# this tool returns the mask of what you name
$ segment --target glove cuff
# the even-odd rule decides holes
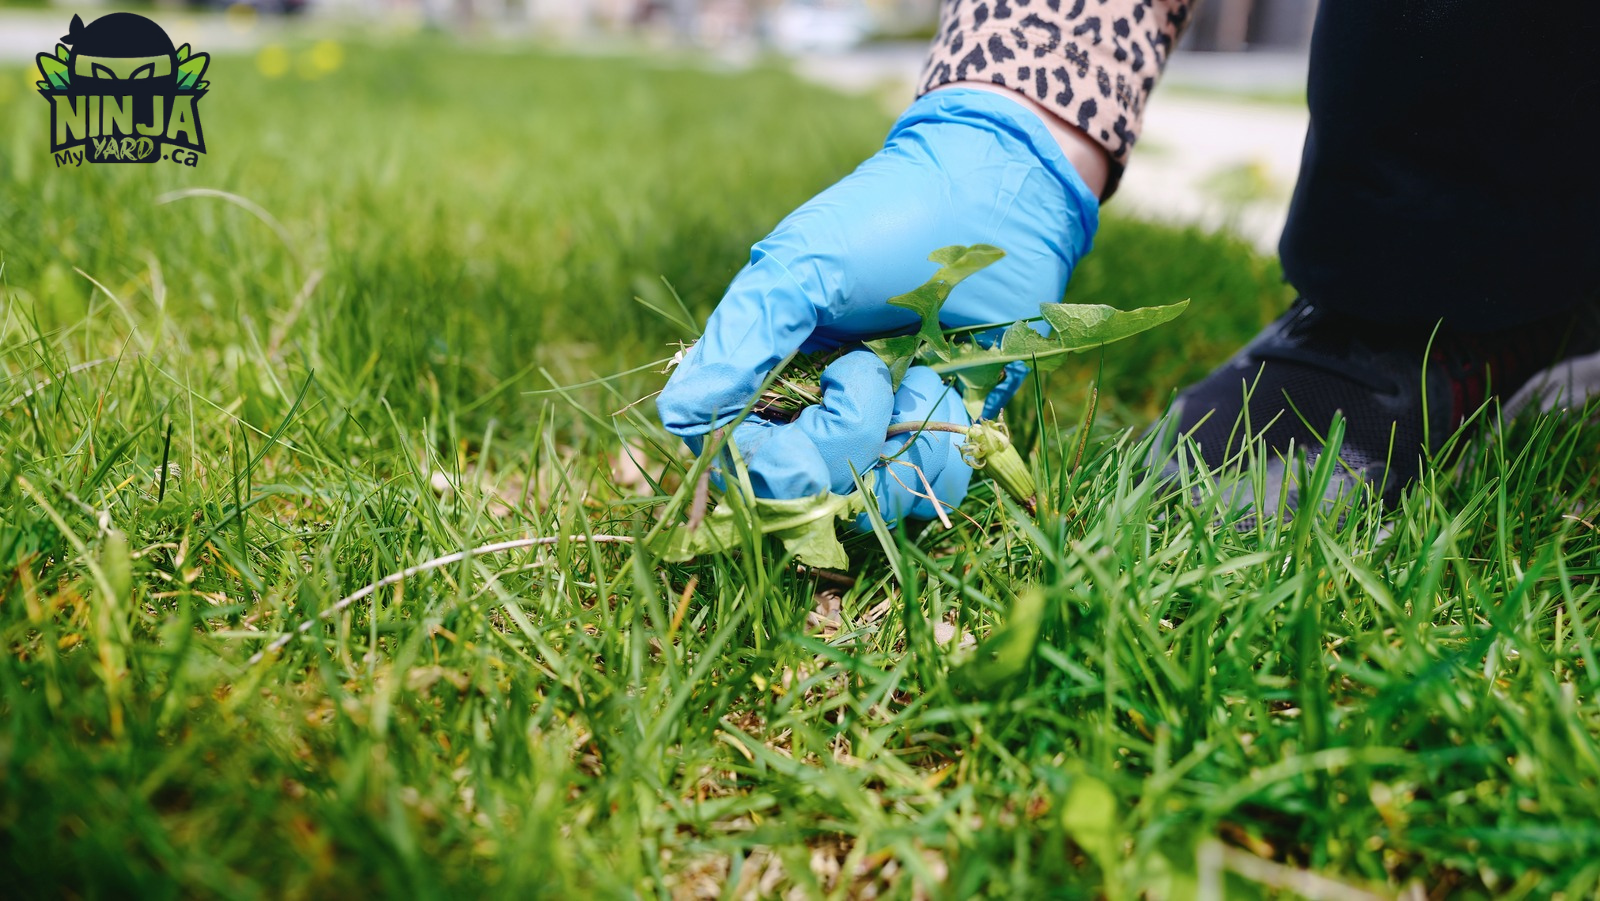
[[[1090,250],[1099,222],[1099,199],[1084,181],[1036,113],[1017,101],[996,93],[976,89],[946,88],[925,94],[910,105],[890,129],[886,144],[922,123],[965,124],[989,131],[1000,141],[1020,145],[1059,181],[1071,207],[1076,210],[1076,222],[1066,223],[1073,242],[1074,260],[1080,259]]]

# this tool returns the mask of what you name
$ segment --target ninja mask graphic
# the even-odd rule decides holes
[[[83,86],[84,90],[97,90],[109,93],[120,87],[108,82],[147,81],[150,88],[169,88],[175,84],[174,75],[177,66],[176,49],[164,31],[151,20],[133,13],[113,13],[96,20],[92,25],[85,26],[79,16],[73,17],[68,34],[60,39],[72,48],[70,64],[73,84]]]

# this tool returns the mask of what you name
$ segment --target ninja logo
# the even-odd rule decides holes
[[[187,43],[177,49],[160,25],[138,14],[121,12],[105,15],[87,25],[75,14],[54,54],[40,53],[36,59],[45,81],[38,81],[39,92],[51,106],[51,149],[58,167],[89,162],[127,162],[152,163],[162,159],[194,167],[205,148],[197,105],[210,83],[200,80],[210,60],[207,53],[192,54]]]

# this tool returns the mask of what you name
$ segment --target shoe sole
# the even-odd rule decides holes
[[[1581,405],[1589,398],[1600,394],[1600,352],[1591,355],[1569,358],[1536,374],[1503,405],[1503,418],[1512,419],[1528,407],[1536,405],[1539,412],[1550,412],[1558,409],[1568,410]]]

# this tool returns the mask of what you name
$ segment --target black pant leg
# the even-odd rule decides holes
[[[1288,281],[1312,301],[1379,322],[1418,324],[1444,319],[1453,327],[1483,331],[1540,318],[1596,297],[1600,290],[1600,19],[1600,7],[1572,2],[1520,3],[1490,0],[1322,0],[1313,39],[1308,86],[1311,123],[1280,252]]]

